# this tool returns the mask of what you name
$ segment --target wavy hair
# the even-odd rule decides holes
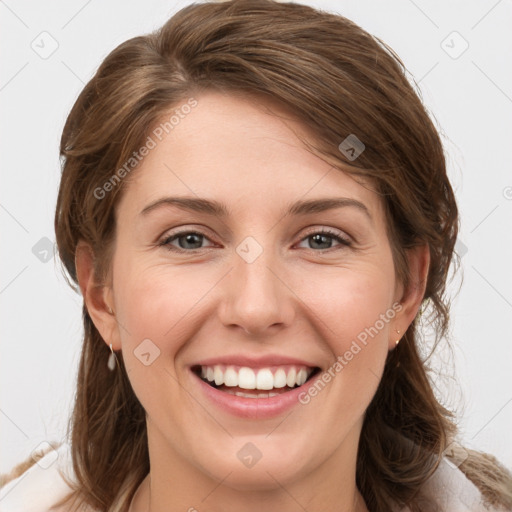
[[[60,149],[63,169],[54,219],[59,254],[72,286],[77,283],[75,252],[80,239],[93,247],[98,282],[108,274],[115,228],[115,210],[124,189],[124,181],[99,201],[93,191],[102,186],[145,140],[160,118],[189,97],[211,90],[277,100],[316,135],[305,142],[310,150],[341,171],[369,179],[382,198],[397,277],[407,286],[409,277],[405,250],[420,244],[429,245],[430,265],[424,298],[425,314],[435,335],[434,347],[448,334],[449,302],[445,290],[452,264],[458,267],[454,245],[457,239],[459,218],[455,197],[447,175],[444,152],[440,137],[415,87],[409,82],[404,64],[388,45],[343,16],[292,3],[280,3],[269,0],[234,0],[220,3],[195,3],[180,10],[155,32],[123,42],[107,56],[79,96],[64,125]],[[406,505],[414,512],[428,510],[421,488],[438,467],[446,447],[456,437],[454,415],[439,402],[434,393],[427,359],[421,357],[421,328],[416,317],[396,349],[389,353],[380,385],[365,414],[357,455],[356,483],[370,511],[380,511]],[[121,357],[117,372],[107,370],[108,348],[83,305],[84,338],[77,382],[76,399],[69,426],[75,482],[68,500],[110,512],[126,512],[136,489],[150,470],[145,411],[134,394]],[[493,457],[468,449],[469,456],[459,467],[479,488],[487,501],[495,505],[512,506],[512,477]],[[351,133],[366,144],[357,160],[350,160],[337,147]]]

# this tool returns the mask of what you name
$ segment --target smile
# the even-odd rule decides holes
[[[230,414],[244,418],[257,419],[262,419],[274,417],[284,413],[291,407],[301,406],[298,396],[305,391],[321,373],[320,367],[301,364],[288,364],[264,366],[260,364],[248,365],[238,364],[229,364],[213,363],[197,364],[190,367],[200,390],[212,405]]]
[[[218,390],[237,396],[248,398],[270,398],[286,392],[303,385],[315,372],[316,368],[296,365],[273,366],[260,368],[253,368],[245,366],[223,365],[214,365],[210,366],[197,366],[192,369],[202,380]]]

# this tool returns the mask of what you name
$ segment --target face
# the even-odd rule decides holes
[[[306,150],[296,133],[308,135],[301,124],[268,114],[259,102],[211,92],[196,97],[197,106],[147,155],[130,178],[116,212],[117,230],[109,285],[104,295],[114,311],[117,323],[101,327],[104,338],[122,353],[131,384],[147,415],[151,460],[219,480],[229,475],[228,484],[239,490],[276,486],[270,475],[278,475],[283,486],[339,461],[354,460],[364,413],[378,386],[388,351],[394,347],[401,320],[401,287],[396,279],[381,200],[369,184],[361,184]],[[334,200],[328,209],[311,207],[314,201]],[[206,201],[225,207],[223,214],[206,205]],[[274,113],[280,107],[266,103]]]

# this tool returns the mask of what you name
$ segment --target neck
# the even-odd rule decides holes
[[[247,507],[247,502],[252,498],[247,494],[239,501],[243,504],[233,505],[228,500],[229,506],[212,504],[208,505],[203,504],[206,499],[190,500],[196,502],[194,507],[202,507],[199,509],[190,506],[184,509],[182,505],[171,508],[167,505],[160,506],[162,499],[151,498],[156,495],[158,491],[152,493],[151,476],[148,474],[139,487],[132,501],[128,512],[155,512],[161,510],[172,511],[177,510],[191,512],[215,512],[222,511],[230,512],[235,510],[239,511],[241,507]],[[339,512],[368,512],[365,502],[358,490],[354,488],[354,492],[350,495],[344,495],[344,504],[339,502],[327,504],[323,501],[320,508],[308,506],[307,510],[312,512],[317,510]],[[282,496],[275,500],[276,505],[264,509],[271,511],[277,510],[282,511],[286,511],[290,510],[295,512],[301,508],[306,511],[306,507],[293,498],[290,493],[284,503],[278,504],[283,501]],[[260,500],[259,504],[251,504],[249,508],[243,508],[244,511],[263,510],[260,508],[262,503],[266,508],[268,500]],[[176,503],[174,499],[167,503]],[[293,501],[295,505],[289,506]]]
[[[355,484],[355,473],[359,428],[349,435],[339,449],[312,471],[307,471],[304,476],[288,480],[281,479],[279,475],[267,470],[268,477],[265,484],[261,484],[256,488],[243,488],[227,474],[216,478],[212,477],[181,458],[179,454],[171,450],[161,433],[153,427],[150,431],[150,422],[148,422],[148,434],[151,470],[139,487],[128,512],[238,512],[242,510],[246,512],[295,512],[307,509],[308,512],[369,512]],[[163,445],[169,450],[162,450]]]

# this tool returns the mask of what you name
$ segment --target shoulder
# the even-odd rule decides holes
[[[438,510],[446,511],[469,512],[506,512],[511,509],[505,508],[496,508],[486,503],[483,495],[477,486],[468,478],[464,472],[447,457],[443,457],[438,467],[434,473],[424,485],[422,491],[423,496],[434,502]],[[407,508],[400,512],[409,512]]]
[[[35,461],[29,460],[17,466],[14,471],[14,478],[9,480],[0,490],[0,512],[49,512],[52,506],[71,492],[71,489],[63,478],[62,473],[69,479],[73,479],[72,463],[69,443],[64,443],[55,449],[51,448],[45,455]],[[51,512],[64,511],[55,507]]]

